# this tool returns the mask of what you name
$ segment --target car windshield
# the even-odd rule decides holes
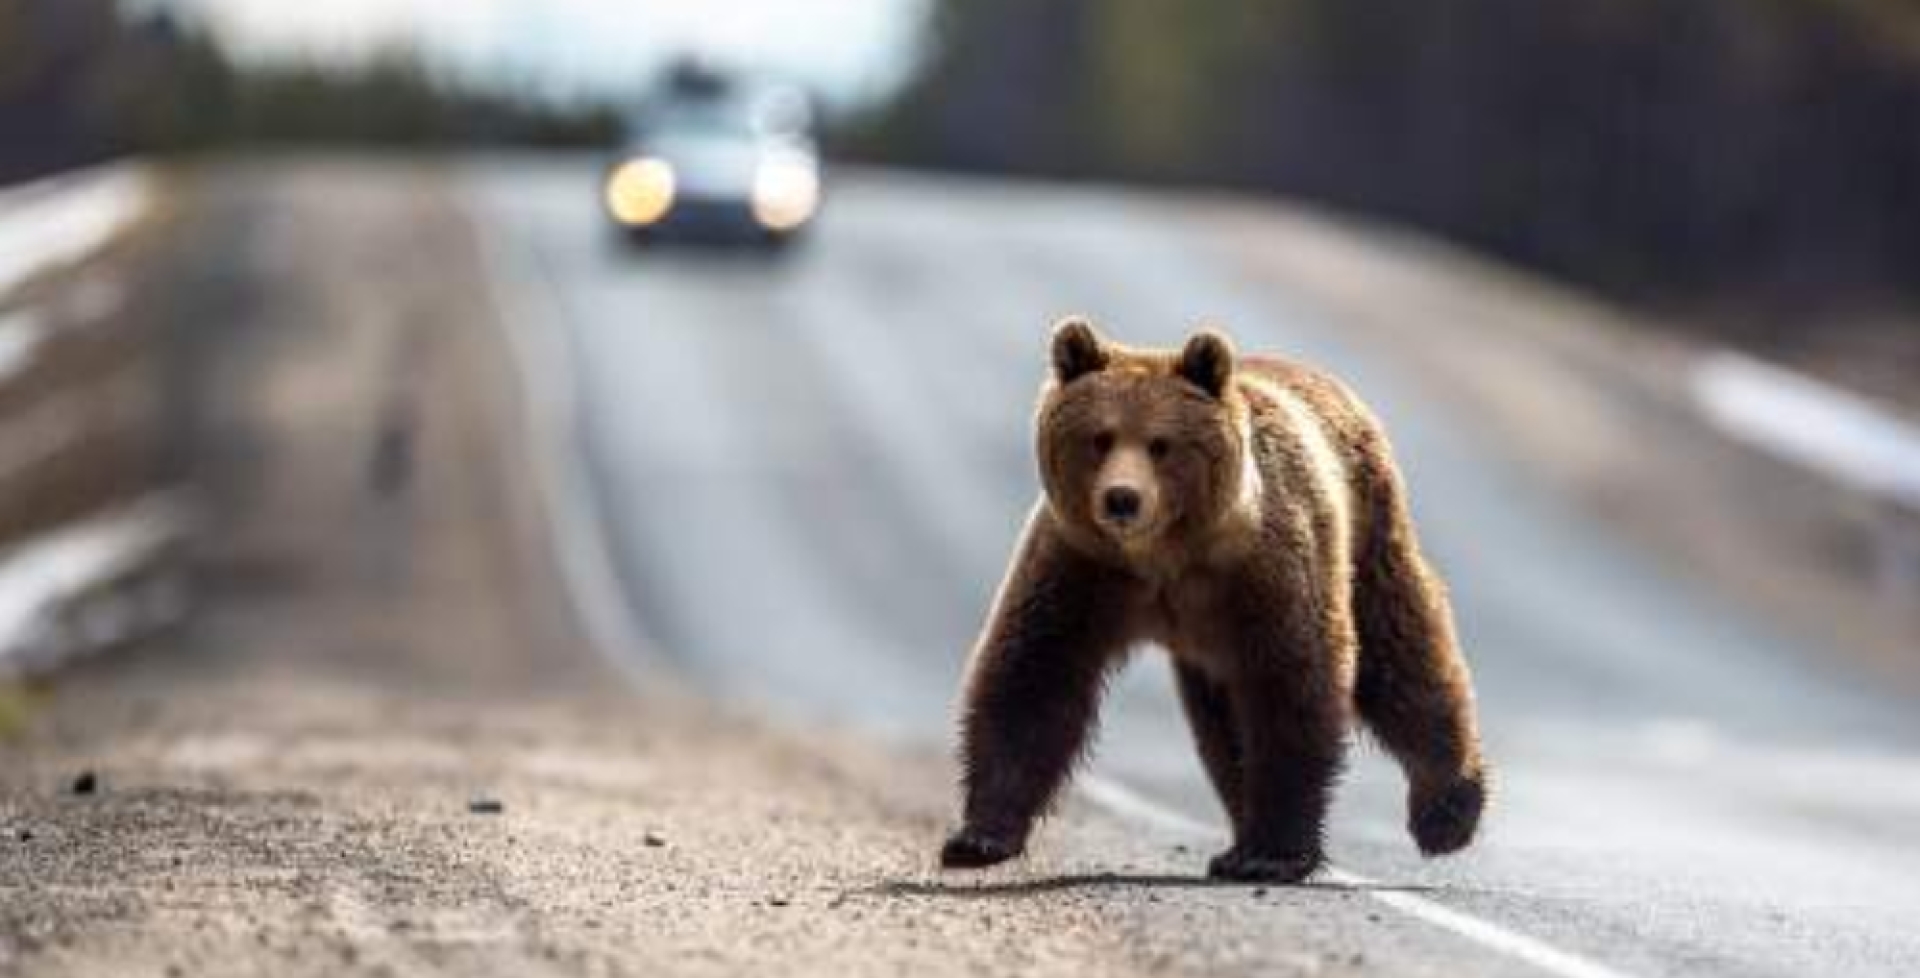
[[[640,127],[642,131],[657,134],[719,138],[751,138],[757,134],[749,116],[732,106],[712,105],[678,105],[650,114]]]

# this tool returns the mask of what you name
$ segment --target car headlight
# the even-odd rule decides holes
[[[676,183],[673,168],[666,161],[651,157],[641,157],[621,162],[608,176],[605,187],[605,204],[610,214],[621,224],[633,227],[650,225],[662,219],[673,205]]]
[[[817,168],[810,160],[794,157],[772,157],[761,162],[756,169],[752,197],[752,208],[755,219],[765,228],[772,231],[787,231],[799,227],[812,217],[818,207],[820,188]]]

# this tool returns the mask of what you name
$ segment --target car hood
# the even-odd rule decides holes
[[[644,149],[644,154],[665,160],[673,169],[679,194],[695,197],[747,198],[751,193],[762,153],[756,141],[704,136],[663,136],[650,142]]]

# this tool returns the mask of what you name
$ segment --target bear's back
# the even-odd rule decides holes
[[[1300,444],[1300,433],[1292,430],[1296,416],[1278,400],[1288,396],[1307,408],[1338,455],[1352,505],[1350,531],[1358,541],[1369,538],[1376,523],[1398,493],[1399,474],[1385,433],[1367,406],[1343,383],[1314,367],[1277,357],[1251,355],[1240,360],[1242,388],[1252,407],[1255,426],[1268,430],[1286,443]]]
[[[1246,385],[1257,418],[1272,418],[1281,409],[1272,396],[1275,391],[1292,396],[1305,405],[1323,426],[1328,437],[1347,454],[1349,464],[1359,462],[1370,453],[1378,434],[1378,426],[1370,411],[1346,385],[1316,368],[1279,357],[1258,355],[1242,357],[1239,368],[1251,383]]]

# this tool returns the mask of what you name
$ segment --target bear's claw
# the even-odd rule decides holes
[[[1483,778],[1475,776],[1458,779],[1436,794],[1417,803],[1411,815],[1409,828],[1422,854],[1429,857],[1451,854],[1465,848],[1474,839],[1486,801],[1486,790]]]
[[[985,868],[1020,856],[1025,848],[1020,842],[991,835],[970,829],[962,829],[950,837],[943,846],[940,857],[942,868]]]
[[[1214,856],[1208,865],[1208,875],[1211,879],[1236,882],[1295,883],[1304,880],[1319,870],[1325,861],[1323,855],[1319,850],[1288,853],[1255,853],[1236,846]]]

